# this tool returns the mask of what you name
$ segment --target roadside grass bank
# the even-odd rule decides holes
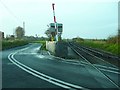
[[[16,47],[25,45],[29,43],[28,41],[24,40],[2,40],[2,48],[0,48],[0,50],[4,50]]]
[[[119,44],[115,43],[108,43],[105,41],[91,41],[83,40],[85,41],[81,41],[77,42],[79,41],[76,42],[79,43],[81,45],[89,47],[94,48],[108,52],[113,54],[114,55],[120,56],[119,49],[118,51]]]
[[[46,41],[41,40],[43,41],[41,41],[37,40],[39,41],[34,41],[31,43],[39,43],[43,45],[41,46],[40,50],[44,50],[47,51],[46,46]]]

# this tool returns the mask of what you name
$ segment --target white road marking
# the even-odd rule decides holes
[[[70,62],[74,62],[79,63],[81,61],[73,60],[64,60]]]
[[[50,80],[50,79],[45,78],[36,74],[29,70],[28,70],[25,68],[21,66],[15,62],[10,58],[10,54],[8,57],[8,58],[11,62],[23,70],[33,75],[34,76],[46,81],[47,81],[56,85],[64,88],[70,88],[70,87],[60,84]]]
[[[116,70],[120,70],[120,69],[112,67],[102,65],[94,64],[96,66],[105,68],[110,69]]]
[[[49,51],[48,50],[48,54],[52,57],[63,60],[67,60],[65,59],[58,57],[51,55]]]
[[[81,61],[67,60],[57,57],[56,57],[52,55],[48,52],[50,56],[63,60],[61,62],[67,63],[67,64],[80,65],[84,66],[87,65],[91,65],[89,63]],[[101,65],[93,64],[93,65],[98,67],[98,66],[110,69],[114,69],[112,70],[103,69],[99,68],[100,70],[109,72],[117,74],[120,74],[119,72],[113,71],[114,70],[119,70],[119,69],[111,67],[109,67]],[[54,59],[50,58],[48,58],[52,60]],[[70,61],[70,62],[69,63],[69,61]],[[72,61],[73,61],[73,62],[72,63]],[[75,62],[77,63],[74,63]],[[83,63],[83,64],[82,65],[82,63]]]
[[[120,88],[114,81],[107,77],[109,76],[106,75],[102,72],[95,66],[87,60],[84,56],[79,53],[78,54],[78,50],[77,52],[74,48],[70,47],[79,55],[81,56],[79,57],[81,57],[90,65],[99,72],[105,77],[107,78],[105,79],[107,79],[114,85],[118,88],[120,89]],[[78,47],[74,45],[74,46],[78,48]]]
[[[85,88],[80,86],[69,83],[62,81],[58,79],[56,79],[54,78],[39,72],[21,63],[17,61],[14,57],[14,56],[17,52],[14,53],[12,54],[13,53],[9,54],[8,59],[17,66],[23,70],[35,76],[36,77],[40,78],[41,79],[49,82],[58,86],[65,88],[72,88],[70,87],[76,88],[89,90]],[[11,57],[10,58],[10,56],[11,56]],[[11,58],[12,58],[12,59],[11,60]]]
[[[36,51],[40,49],[40,47],[37,47],[32,50],[32,51]]]
[[[29,48],[22,49],[14,53],[14,54],[10,54],[8,57],[8,58],[11,62],[18,66],[19,68],[23,69],[25,71],[37,77],[52,83],[56,85],[63,87],[63,88],[71,88],[71,86],[75,88],[81,88],[81,89],[86,89],[80,86],[74,85],[51,77],[46,75],[45,74],[41,73],[17,61],[14,57],[15,54],[21,51],[28,49]],[[10,55],[12,55],[12,59],[10,58]],[[42,76],[39,76],[39,75],[42,75]],[[54,81],[57,81],[57,82],[54,82]],[[23,68],[22,66],[24,66]],[[34,71],[35,73],[33,73]],[[42,76],[44,76],[43,78]],[[47,77],[46,79],[45,77]],[[47,78],[49,78],[48,80]],[[53,80],[52,82],[51,80]],[[61,84],[62,82],[63,84]],[[68,85],[70,85],[69,87]],[[13,61],[13,60],[15,60]],[[16,62],[18,62],[16,63]],[[23,65],[21,66],[21,65]],[[24,68],[24,67],[26,67]],[[30,70],[32,70],[30,71]],[[31,72],[31,71],[33,71]],[[38,73],[36,74],[36,73]],[[38,75],[38,74],[40,74]],[[65,84],[67,84],[65,85]],[[61,59],[61,58],[60,59]],[[65,60],[65,59],[64,59]],[[19,64],[18,64],[19,63]],[[27,69],[26,69],[27,68]],[[28,69],[29,69],[29,70]],[[57,83],[57,84],[56,84]],[[67,86],[66,86],[67,85]]]
[[[7,63],[7,65],[13,65],[13,63]]]
[[[19,50],[20,51],[18,52],[23,51],[30,48],[31,47],[26,47],[26,48]]]
[[[36,57],[41,58],[45,58],[45,56],[43,55],[36,55]]]
[[[51,55],[49,51],[48,50],[48,54]]]
[[[36,55],[38,53],[24,53],[23,54],[22,52],[17,54],[21,55]]]
[[[105,69],[99,68],[100,70],[110,72],[117,74],[120,74],[119,72],[109,70]]]

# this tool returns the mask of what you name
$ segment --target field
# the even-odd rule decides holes
[[[118,49],[119,49],[118,46],[119,48],[119,44],[117,43],[109,42],[111,41],[113,40],[111,40],[108,42],[105,40],[89,40],[83,39],[85,40],[81,39],[75,39],[72,41],[74,41],[82,45],[90,47],[99,49],[105,51],[106,51],[115,55],[116,55],[120,56],[120,53]],[[0,48],[0,50],[3,50],[15,47],[25,45],[29,43],[29,42],[36,43],[41,43],[42,45],[41,50],[46,50],[46,41],[44,40],[31,41],[21,40],[5,40],[1,41],[2,44],[0,44],[1,45],[2,45],[2,48]]]
[[[85,41],[78,41],[76,42],[82,45],[90,47],[99,49],[105,51],[106,51],[115,55],[119,56],[120,54],[118,50],[118,44],[116,43],[107,43],[106,41],[102,41],[96,40],[98,41],[87,40],[83,40]]]

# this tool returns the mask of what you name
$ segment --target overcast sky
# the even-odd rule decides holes
[[[5,33],[5,35],[9,34],[13,34],[13,32],[17,26],[22,26],[23,21],[25,21],[25,29],[26,35],[30,36],[31,35],[35,36],[35,34],[38,34],[40,36],[46,36],[44,33],[47,28],[47,24],[53,22],[53,18],[52,3],[55,3],[55,12],[56,18],[58,23],[63,23],[63,32],[62,37],[65,38],[71,38],[79,36],[79,37],[86,38],[102,38],[100,39],[106,38],[111,35],[113,35],[117,34],[118,24],[118,0],[0,0],[0,31],[6,32]]]

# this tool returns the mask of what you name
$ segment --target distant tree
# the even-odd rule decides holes
[[[75,38],[74,38],[71,40],[78,42],[83,42],[85,40],[83,38],[77,37]]]
[[[18,26],[15,31],[15,33],[18,39],[24,38],[23,37],[25,34],[25,32],[23,28],[19,26]]]

